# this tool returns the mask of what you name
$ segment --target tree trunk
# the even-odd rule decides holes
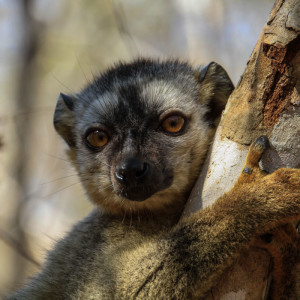
[[[282,166],[300,167],[300,26],[300,0],[278,0],[275,4],[265,27],[251,55],[244,73],[236,88],[230,97],[202,172],[188,202],[183,215],[186,216],[212,203],[222,194],[230,189],[240,173],[250,144],[254,139],[263,134],[269,136],[271,147],[264,155],[261,162],[262,168],[270,172]],[[212,290],[211,299],[266,299],[270,280],[270,258],[267,252],[261,249],[250,247],[229,269],[220,281],[217,287]]]

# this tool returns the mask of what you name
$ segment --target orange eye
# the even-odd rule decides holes
[[[87,135],[86,140],[88,144],[94,148],[99,148],[104,146],[108,141],[108,137],[107,133],[101,130],[94,130]]]
[[[182,116],[178,115],[174,115],[167,117],[162,123],[162,125],[161,125],[164,131],[170,133],[177,133],[181,131],[185,123],[185,119]]]

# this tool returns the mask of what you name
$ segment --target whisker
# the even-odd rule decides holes
[[[84,76],[86,81],[88,84],[91,83],[89,79],[88,81],[88,79],[85,72],[84,71],[82,66],[79,60],[78,54],[77,56],[76,54],[76,59],[80,69]]]
[[[53,158],[64,161],[69,163],[71,162],[67,159],[62,158],[48,153],[45,153],[43,154]]]
[[[109,185],[104,188],[101,188],[101,191],[105,191],[109,189],[109,188],[113,188],[113,185]]]
[[[71,93],[73,93],[73,90],[67,86],[54,75],[54,73],[51,73],[52,77],[63,87],[66,89]]]
[[[75,174],[67,175],[63,177],[57,178],[50,181],[41,183],[41,185],[45,185],[51,183],[61,180],[72,177],[77,176],[79,175],[76,173]]]
[[[74,183],[63,188],[56,191],[45,196],[43,197],[46,198],[50,197],[65,190],[73,186],[81,183],[83,181],[79,181],[75,183]]]

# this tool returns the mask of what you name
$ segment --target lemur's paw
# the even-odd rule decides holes
[[[259,166],[259,162],[263,153],[269,146],[269,141],[267,137],[268,136],[260,136],[260,137],[256,139],[256,141],[252,143],[249,149],[245,162],[239,181],[245,182],[250,180],[250,181],[255,179],[256,177],[260,177],[266,175],[266,173],[260,170]]]
[[[269,147],[269,141],[267,137],[268,136],[260,136],[260,137],[256,139],[256,141],[252,143],[249,149],[246,159],[243,172],[246,173],[250,172],[247,170],[249,169],[253,169],[254,167],[258,167],[258,164],[264,151]]]

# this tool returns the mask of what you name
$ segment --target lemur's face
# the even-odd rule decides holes
[[[157,62],[140,61],[129,65],[121,65],[105,73],[79,94],[73,97],[62,95],[56,111],[55,120],[56,129],[70,145],[70,155],[85,188],[92,201],[106,209],[117,213],[121,212],[142,210],[153,211],[179,206],[185,201],[194,182],[214,132],[213,121],[210,116],[211,110],[205,99],[200,100],[201,92],[194,73],[188,66],[170,61],[164,65]]]
[[[138,208],[166,205],[175,196],[182,198],[190,188],[197,174],[211,137],[209,124],[204,118],[207,108],[194,100],[191,93],[187,94],[172,83],[155,80],[144,84],[136,83],[122,85],[97,97],[93,102],[87,101],[89,105],[78,110],[78,118],[75,126],[77,135],[76,140],[77,151],[76,156],[76,163],[83,183],[92,199],[96,202],[100,201],[100,205],[104,201],[125,207]]]

